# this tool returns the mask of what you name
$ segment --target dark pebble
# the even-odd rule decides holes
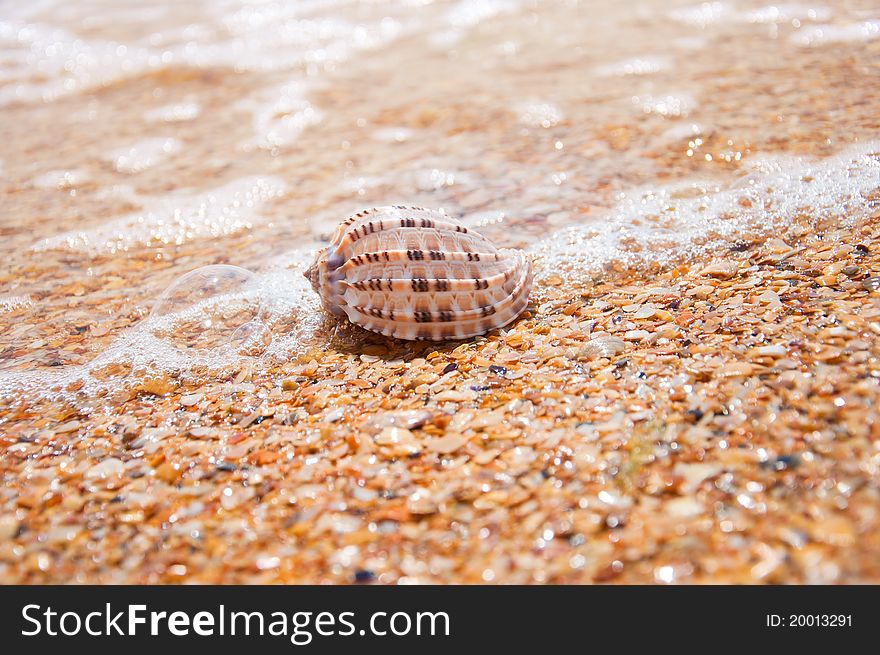
[[[691,409],[686,412],[688,415],[693,417],[695,422],[699,422],[704,416],[704,412],[698,409]]]
[[[442,374],[447,374],[452,372],[458,370],[458,364],[453,362],[449,364],[442,370]]]
[[[216,465],[216,469],[219,471],[230,472],[237,470],[237,466],[235,464],[227,462],[222,462]]]
[[[375,578],[375,574],[371,571],[362,569],[355,572],[354,579],[356,583],[365,583],[372,582]]]
[[[796,455],[784,455],[776,458],[765,461],[760,464],[761,468],[767,469],[779,472],[785,470],[797,468],[800,464],[800,458]]]
[[[492,387],[485,385],[473,385],[469,387],[473,391],[481,392],[482,391],[486,391],[490,389]]]
[[[501,377],[505,377],[507,370],[505,367],[496,365],[491,365],[489,368],[491,372]]]

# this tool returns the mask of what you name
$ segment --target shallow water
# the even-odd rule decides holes
[[[502,244],[527,248],[534,254],[540,283],[564,270],[567,285],[613,274],[619,264],[642,270],[647,285],[653,272],[684,257],[706,258],[723,245],[768,234],[804,233],[820,222],[853,221],[876,210],[880,180],[880,102],[880,8],[873,1],[769,5],[765,2],[526,2],[513,0],[241,2],[48,2],[4,3],[0,30],[0,180],[3,271],[0,277],[0,389],[10,399],[29,391],[108,385],[159,370],[198,373],[235,366],[244,358],[290,358],[329,341],[337,326],[320,315],[317,300],[301,274],[312,252],[351,211],[394,202],[441,208]],[[167,287],[194,269],[221,263],[252,270],[246,291],[258,303],[258,324],[236,312],[213,323],[220,341],[204,348],[180,347],[180,334],[158,329],[151,311]],[[177,299],[174,311],[198,310],[199,289]],[[228,347],[232,334],[245,323],[247,340],[257,350]]]

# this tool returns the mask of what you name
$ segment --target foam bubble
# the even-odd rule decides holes
[[[415,187],[421,191],[434,191],[460,183],[467,180],[467,176],[461,173],[454,171],[434,168],[418,170],[415,174]]]
[[[704,29],[710,26],[722,25],[726,23],[777,24],[792,22],[797,23],[803,21],[826,21],[833,15],[829,7],[791,3],[764,6],[753,9],[739,9],[729,3],[719,2],[705,2],[698,5],[689,6],[672,10],[668,14],[673,20]]]
[[[464,28],[471,27],[500,14],[512,11],[517,8],[517,4],[509,0],[461,0],[450,8],[446,14],[446,21],[455,28]]]
[[[255,136],[249,144],[268,150],[291,145],[307,127],[319,123],[323,118],[323,114],[307,100],[305,95],[306,85],[298,81],[294,81],[278,86],[274,86],[263,90],[253,96],[238,103],[239,108],[251,111]]]
[[[517,110],[519,116],[519,120],[522,124],[533,127],[549,128],[558,124],[562,119],[562,113],[556,106],[548,102],[531,102],[520,105]]]
[[[262,205],[284,193],[285,187],[280,179],[273,177],[249,177],[239,179],[209,191],[196,193],[176,193],[154,198],[143,198],[144,210],[130,213],[91,229],[72,231],[42,240],[33,246],[33,250],[65,249],[113,253],[137,245],[149,245],[155,242],[180,244],[194,239],[229,235],[252,226]]]
[[[863,22],[838,25],[825,24],[806,27],[791,36],[791,40],[794,44],[804,47],[813,47],[835,42],[856,42],[865,41],[880,37],[880,19],[876,20],[868,20]]]
[[[633,104],[640,107],[643,112],[647,114],[656,114],[665,117],[686,117],[697,105],[696,101],[691,95],[685,94],[649,95],[640,96],[633,96],[632,101]]]
[[[634,58],[599,67],[597,70],[598,74],[605,76],[642,76],[654,74],[662,71],[667,70],[671,67],[671,61],[666,57],[656,56]]]
[[[164,291],[156,302],[145,325],[155,335],[184,350],[209,350],[215,353],[233,343],[242,343],[253,329],[244,327],[261,321],[261,309],[254,274],[246,269],[230,265],[210,265],[193,270],[177,279]]]
[[[748,22],[759,24],[776,24],[797,21],[828,21],[832,14],[830,8],[822,6],[813,6],[797,4],[784,4],[780,5],[772,5],[742,12],[742,19]]]
[[[22,294],[20,295],[6,295],[0,296],[0,313],[6,313],[18,310],[19,309],[29,307],[33,305],[33,301],[29,294]]]
[[[379,141],[393,143],[401,143],[410,139],[415,132],[413,129],[404,127],[390,127],[377,129],[373,133],[373,138]]]
[[[458,220],[466,227],[473,229],[480,229],[502,224],[509,213],[502,210],[484,210],[486,211],[470,212]]]
[[[69,31],[49,26],[10,20],[0,21],[0,44],[6,51],[4,77],[9,83],[0,88],[0,106],[17,101],[53,100],[62,96],[115,81],[144,71],[162,64],[162,57],[154,54],[147,49],[110,41],[91,41],[79,38]]]
[[[354,176],[346,177],[341,183],[340,188],[347,193],[355,193],[359,195],[365,195],[367,190],[386,186],[390,184],[390,180],[383,176]]]
[[[864,196],[880,187],[880,143],[872,143],[843,154],[816,162],[807,162],[786,158],[766,159],[754,167],[748,180],[729,189],[695,180],[659,188],[641,188],[622,194],[619,203],[607,214],[589,223],[561,230],[533,247],[538,258],[539,278],[553,272],[568,271],[573,279],[584,283],[614,262],[636,267],[652,263],[667,264],[688,256],[698,256],[727,242],[731,237],[751,231],[763,234],[780,233],[808,212],[813,221],[836,217],[851,222],[874,211]]]
[[[703,3],[675,9],[669,12],[668,16],[674,20],[698,27],[703,28],[723,20],[729,17],[734,13],[732,9],[727,3],[717,2],[703,2]]]
[[[107,157],[113,164],[116,170],[123,173],[135,173],[144,171],[160,163],[169,157],[181,151],[182,145],[177,139],[156,137],[142,140],[125,147],[114,150],[108,153]]]
[[[698,123],[688,122],[680,122],[674,124],[660,135],[659,140],[665,142],[671,142],[684,140],[699,136],[705,132],[704,127]]]
[[[50,189],[69,189],[80,185],[89,180],[89,176],[86,172],[77,170],[52,170],[41,174],[32,179],[31,182],[35,187]]]
[[[194,102],[181,103],[164,105],[144,112],[144,118],[149,122],[164,122],[169,123],[190,121],[198,117],[201,112],[201,106]]]

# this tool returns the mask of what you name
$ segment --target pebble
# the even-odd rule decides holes
[[[55,429],[55,432],[59,434],[64,434],[72,432],[78,430],[81,426],[81,422],[77,420],[71,420],[61,425]]]
[[[13,516],[9,514],[0,515],[0,541],[5,541],[13,538],[17,534],[19,527],[19,521]]]
[[[380,432],[389,427],[395,427],[404,428],[408,430],[417,428],[422,426],[429,422],[434,416],[434,412],[427,410],[403,410],[399,411],[380,412],[373,415],[365,422],[364,429],[370,432],[375,433]]]
[[[196,393],[192,394],[187,394],[182,396],[180,400],[181,405],[188,407],[193,406],[199,403],[204,397],[204,393]]]
[[[755,368],[750,364],[745,362],[734,362],[725,365],[718,370],[718,376],[723,378],[748,376],[752,374]]]
[[[396,427],[388,427],[374,438],[375,443],[381,446],[389,447],[392,454],[399,456],[405,456],[414,455],[420,452],[422,447],[416,439],[414,434],[408,429]]]
[[[702,504],[696,501],[694,498],[688,496],[673,499],[666,502],[664,507],[667,514],[680,518],[692,518],[698,516],[704,512],[704,508]]]
[[[597,337],[592,339],[578,351],[578,358],[590,360],[602,357],[609,358],[613,357],[621,353],[625,350],[625,342],[617,337]]]
[[[438,439],[433,439],[427,443],[427,450],[441,454],[449,454],[455,452],[468,443],[469,439],[465,436],[461,434],[456,434],[448,434]]]
[[[738,272],[739,268],[738,263],[725,261],[726,262],[718,262],[704,268],[700,273],[700,275],[714,278],[722,280],[726,280],[731,278]]]
[[[757,300],[763,304],[768,305],[772,307],[778,307],[782,305],[781,301],[777,293],[772,290],[767,290],[758,296]]]
[[[775,357],[783,357],[787,355],[787,350],[784,346],[777,344],[769,345],[757,347],[751,350],[751,354],[760,357],[764,356]]]
[[[644,305],[632,314],[632,318],[640,320],[651,318],[657,314],[657,309],[651,305]]]
[[[125,472],[125,465],[121,460],[114,458],[108,458],[90,468],[86,473],[86,478],[92,479],[99,478],[106,478],[120,476]]]
[[[866,290],[871,291],[875,291],[880,289],[880,276],[872,276],[862,281],[861,286]]]

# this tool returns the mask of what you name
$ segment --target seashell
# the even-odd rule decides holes
[[[469,338],[509,324],[526,308],[532,281],[531,262],[521,250],[497,248],[483,236],[465,227],[442,212],[417,207],[390,206],[361,211],[337,226],[330,246],[318,252],[314,262],[305,274],[320,297],[325,309],[364,328],[400,339],[437,341]]]

